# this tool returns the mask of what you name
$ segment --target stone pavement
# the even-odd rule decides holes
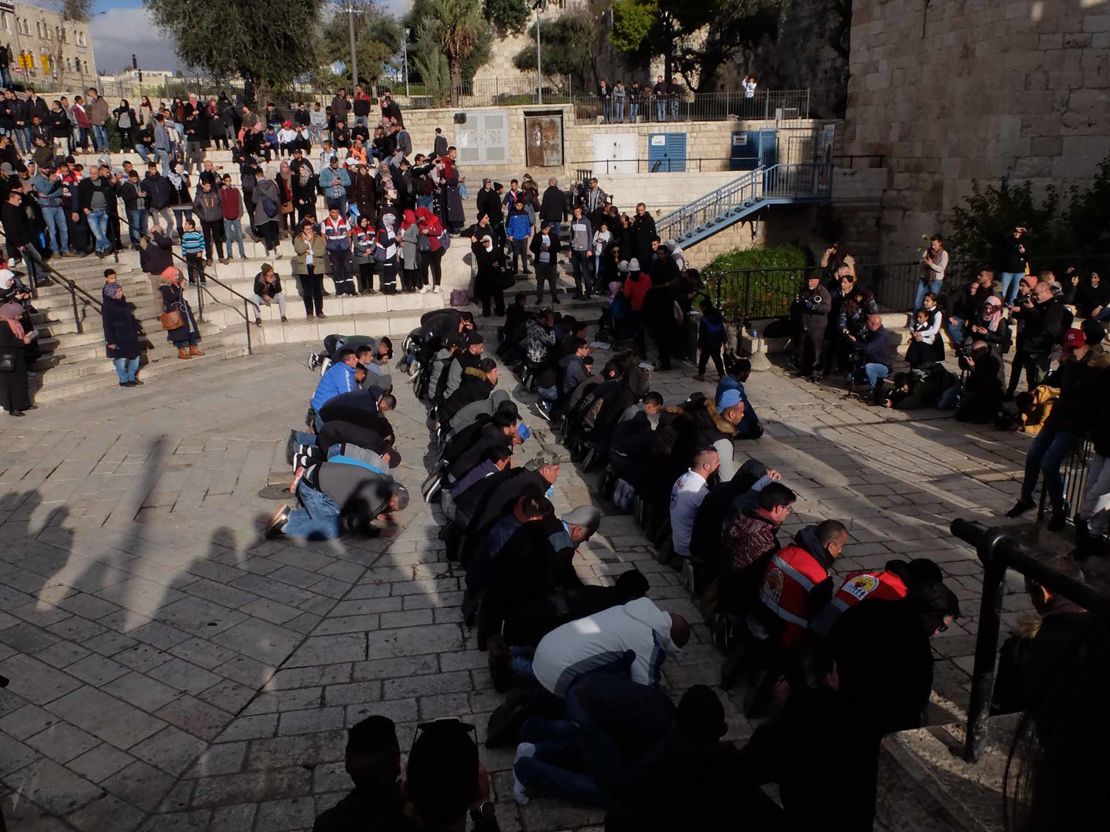
[[[29,832],[304,830],[350,786],[342,766],[344,728],[375,712],[396,720],[405,749],[418,721],[450,715],[474,721],[483,740],[488,715],[500,700],[460,615],[460,575],[446,563],[431,510],[414,501],[396,538],[304,544],[259,540],[259,529],[276,504],[257,492],[289,474],[282,455],[287,429],[301,421],[315,378],[301,364],[306,348],[282,347],[132,390],[110,390],[35,411],[16,423],[4,419],[0,458],[0,670],[12,682],[0,695],[0,793],[9,828]],[[773,371],[754,375],[748,387],[769,432],[752,450],[801,495],[790,529],[831,516],[847,521],[853,538],[838,571],[921,555],[940,560],[965,608],[965,616],[937,641],[936,721],[958,717],[966,705],[980,570],[972,552],[946,533],[952,516],[995,516],[1015,499],[1026,437],[964,426],[934,413],[914,418],[843,401],[839,391],[796,382]],[[633,565],[647,573],[660,605],[699,620],[674,571],[655,562],[652,548],[630,517],[609,513],[578,565],[584,577],[598,582]],[[481,749],[497,794],[502,829],[552,830],[598,826],[602,815],[542,799],[520,809],[511,802],[511,752]],[[403,384],[393,421],[404,458],[398,477],[414,489],[424,478],[428,436],[423,410]],[[721,659],[701,625],[680,659],[666,664],[666,681],[676,695],[692,684],[716,682]],[[587,501],[597,477],[564,464],[555,493],[559,510]],[[698,386],[689,370],[657,374],[654,386],[673,404]],[[734,739],[750,734],[735,692],[726,706]],[[1005,599],[1009,624],[1029,608],[1020,591]],[[531,417],[539,441],[551,441],[544,424]]]

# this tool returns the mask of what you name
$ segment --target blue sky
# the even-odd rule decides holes
[[[98,69],[107,74],[113,74],[130,66],[132,52],[138,57],[140,69],[182,69],[171,44],[165,40],[150,20],[140,0],[99,0],[94,7],[94,14],[90,26]],[[401,13],[411,7],[411,0],[385,0],[382,5],[395,13]]]

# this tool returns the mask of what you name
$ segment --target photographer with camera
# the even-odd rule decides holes
[[[895,361],[896,353],[888,332],[883,325],[881,315],[876,312],[868,315],[866,328],[856,343],[858,354],[853,379],[855,383],[868,382],[874,404],[879,404],[877,397],[881,382],[890,376]]]
[[[1059,344],[1067,324],[1066,310],[1061,300],[1054,293],[1047,272],[1033,286],[1031,291],[1023,297],[1019,288],[1019,303],[1011,308],[1011,317],[1018,321],[1018,338],[1007,396],[1012,396],[1016,390],[1020,372],[1024,369],[1028,391],[1042,382],[1050,367],[1053,349]],[[1022,286],[1036,278],[1026,277],[1021,280]]]
[[[963,380],[963,392],[954,417],[959,421],[983,424],[992,422],[997,415],[1002,402],[1002,363],[989,342],[978,338],[959,351],[959,366],[966,374]]]
[[[797,376],[806,377],[813,381],[819,381],[823,376],[822,355],[829,315],[832,305],[832,299],[828,290],[821,284],[820,273],[815,271],[808,276],[795,301],[795,305],[798,321],[797,336]]]

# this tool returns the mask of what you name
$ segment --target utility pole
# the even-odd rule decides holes
[[[407,42],[411,33],[411,29],[405,27],[404,32],[403,49],[404,71],[404,79],[405,83],[406,97],[411,99],[409,76],[409,67],[407,51]]]
[[[355,10],[353,5],[350,1],[347,8],[349,19],[349,32],[351,56],[352,80],[352,95],[354,87],[358,85],[358,71],[355,36],[354,15]]]
[[[543,105],[542,82],[541,41],[541,18],[542,14],[545,9],[547,0],[534,0],[533,7],[537,14],[536,21],[536,50],[537,72],[537,103]]]

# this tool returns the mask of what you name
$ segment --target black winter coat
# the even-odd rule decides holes
[[[135,318],[128,301],[105,297],[102,307],[102,317],[107,355],[110,359],[123,358],[130,359],[139,358],[141,351],[139,335],[142,329],[141,325]]]

